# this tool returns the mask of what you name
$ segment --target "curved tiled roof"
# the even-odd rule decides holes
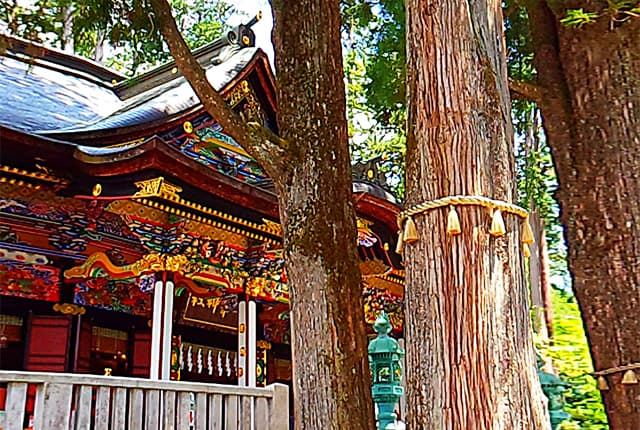
[[[179,76],[124,100],[119,97],[113,85],[77,70],[72,70],[42,58],[36,59],[18,55],[0,57],[0,124],[18,130],[34,134],[53,134],[96,131],[128,127],[161,120],[199,105],[199,100],[185,79]],[[259,49],[254,47],[226,51],[227,58],[217,65],[205,64],[209,80],[217,90],[221,90],[245,69],[258,53]]]
[[[194,91],[184,77],[178,77],[173,80],[141,93],[121,103],[118,109],[87,126],[79,127],[64,131],[75,132],[87,132],[107,129],[129,127],[161,120],[199,105],[199,101]],[[221,90],[245,69],[255,56],[259,50],[258,48],[242,48],[225,61],[217,65],[209,65],[206,72],[208,80],[217,91]]]
[[[73,127],[82,127],[110,114],[120,106],[121,101],[112,90],[92,79],[88,79],[60,68],[48,67],[41,62],[32,62],[5,56],[0,59],[0,125],[27,132],[50,131]]]

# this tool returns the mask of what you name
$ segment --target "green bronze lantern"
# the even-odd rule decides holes
[[[388,316],[383,312],[376,319],[373,326],[378,336],[370,342],[368,348],[368,356],[372,377],[372,390],[373,398],[378,410],[378,430],[390,430],[396,428],[395,423],[397,417],[395,413],[395,407],[404,391],[400,384],[402,380],[402,360],[405,352],[394,338],[388,336],[392,329]]]
[[[544,371],[542,369],[544,361],[537,355],[538,373],[543,392],[548,397],[548,408],[551,424],[553,430],[557,429],[560,424],[567,419],[570,418],[570,414],[569,414],[563,410],[564,401],[563,394],[571,385],[567,383],[555,375]]]

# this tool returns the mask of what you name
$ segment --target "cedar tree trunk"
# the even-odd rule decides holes
[[[537,378],[520,239],[521,219],[511,214],[504,214],[507,234],[496,239],[489,235],[491,220],[488,210],[477,206],[459,206],[462,234],[453,237],[446,232],[448,208],[440,208],[414,217],[420,240],[404,246],[408,280],[405,291],[408,421],[410,429],[541,429],[549,427],[544,398]],[[496,0],[429,2],[422,0],[407,0],[408,94],[407,185],[407,206],[451,195],[478,195],[515,203],[515,181],[510,103],[506,77],[501,3]]]
[[[540,0],[529,0],[527,4],[535,50],[535,62],[542,96],[540,106],[559,181],[558,196],[568,249],[569,268],[573,279],[573,286],[582,314],[596,371],[640,361],[640,224],[640,48],[640,17],[609,16],[604,9],[606,2],[567,2],[566,6],[600,14],[596,21],[581,28],[567,28],[558,22],[567,14],[560,6],[566,3]],[[602,392],[611,430],[640,429],[640,385],[621,385],[622,372],[607,377],[610,390]]]
[[[278,83],[278,123],[281,137],[292,144],[289,154],[287,171],[276,183],[280,204],[281,221],[285,232],[285,261],[291,294],[292,348],[294,356],[294,387],[296,422],[306,429],[373,429],[373,405],[370,391],[367,346],[356,241],[355,215],[352,194],[351,167],[349,159],[345,93],[343,77],[339,6],[339,1],[306,0],[290,1],[272,1],[275,20],[274,40]]]
[[[363,305],[356,242],[356,230],[348,149],[345,94],[343,82],[339,5],[338,0],[272,1],[275,19],[274,36],[278,85],[278,125],[281,137],[274,136],[257,124],[243,124],[208,83],[201,68],[189,52],[176,27],[166,0],[152,0],[160,28],[181,71],[189,81],[208,111],[267,171],[276,184],[284,233],[285,259],[290,295],[296,427],[300,429],[370,430],[374,427]]]

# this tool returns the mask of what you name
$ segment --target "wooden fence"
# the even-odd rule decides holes
[[[0,430],[23,430],[29,428],[35,430],[143,430],[289,430],[289,411],[288,386],[280,384],[273,384],[265,388],[251,388],[223,385],[165,381],[154,381],[142,379],[87,375],[52,373],[0,371],[0,389],[7,389],[3,418],[0,414]]]

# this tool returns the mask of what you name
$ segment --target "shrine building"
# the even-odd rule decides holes
[[[291,353],[289,343],[289,295],[282,255],[282,232],[273,185],[262,169],[203,108],[191,88],[172,62],[130,79],[90,61],[20,39],[5,36],[0,61],[0,369],[93,374],[259,386],[274,382],[291,383]],[[402,329],[402,290],[405,276],[395,249],[397,202],[375,179],[375,166],[354,166],[353,194],[358,218],[358,242],[367,320],[371,323],[382,308],[390,314],[397,331]],[[212,85],[244,120],[258,121],[277,134],[276,81],[266,54],[254,45],[255,37],[249,26],[240,26],[229,35],[194,51]]]

